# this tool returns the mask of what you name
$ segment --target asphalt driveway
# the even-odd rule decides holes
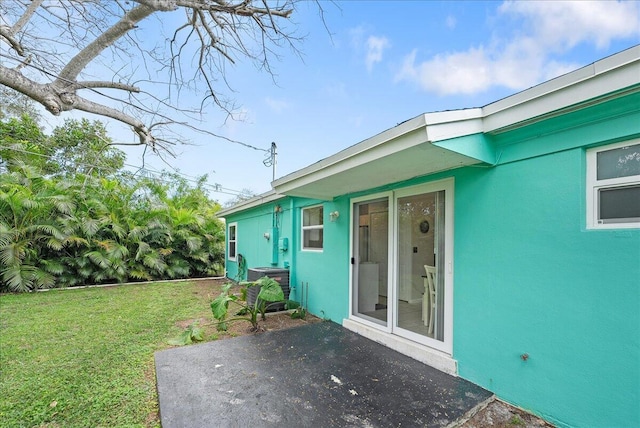
[[[288,329],[161,351],[155,354],[155,361],[162,428],[189,427],[258,427],[281,426],[320,427],[403,427],[426,426],[440,427],[452,424],[470,410],[492,396],[490,392],[462,379],[448,375],[352,332],[332,322],[324,322]]]

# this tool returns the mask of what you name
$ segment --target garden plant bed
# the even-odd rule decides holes
[[[258,334],[268,331],[281,330],[298,326],[323,321],[319,318],[309,314],[303,319],[295,319],[291,317],[291,311],[267,312],[265,321],[260,316],[258,319],[258,330],[254,331],[246,315],[247,321],[240,320],[236,320],[228,322],[226,331],[218,331],[217,326],[217,322],[212,318],[210,310],[206,317],[182,320],[177,322],[176,326],[183,329],[194,323],[204,330],[204,334],[205,340],[218,340],[231,338],[249,334]],[[219,295],[222,286],[229,281],[221,280],[200,280],[195,283],[196,294],[200,296],[206,296],[208,304]],[[240,310],[240,306],[232,301],[229,307],[229,318],[236,318],[235,313]],[[232,294],[240,295],[240,285],[234,285],[231,290]]]

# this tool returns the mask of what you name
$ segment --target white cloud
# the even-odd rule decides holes
[[[319,94],[321,97],[326,98],[340,100],[344,100],[349,99],[346,83],[339,81],[333,81],[329,82],[319,89]]]
[[[348,120],[348,123],[354,127],[357,128],[359,128],[362,124],[364,120],[364,116],[363,115],[359,115],[359,116],[350,117]]]
[[[539,39],[541,44],[549,48],[555,48],[559,50],[569,49],[582,42],[594,43],[597,48],[606,48],[613,38],[629,37],[640,34],[640,10],[637,2],[591,1],[525,1],[519,2],[509,1],[502,4],[499,8],[499,12],[503,14],[509,14],[522,17],[527,21],[531,32]]]
[[[349,29],[350,40],[351,46],[359,50],[363,43],[364,37],[366,31],[363,25]]]
[[[489,85],[491,71],[487,66],[489,62],[483,49],[470,49],[466,52],[435,56],[432,60],[416,64],[415,60],[417,52],[416,50],[406,57],[400,72],[396,75],[396,80],[410,80],[419,83],[422,88],[430,92],[434,92],[444,95],[455,92],[462,93],[476,93]],[[454,92],[449,88],[455,88]]]
[[[448,29],[452,30],[456,27],[457,23],[457,21],[455,17],[451,15],[448,15],[445,21],[445,25]]]
[[[416,62],[417,49],[407,55],[396,77],[396,81],[408,81],[416,83],[424,90],[442,95],[461,94],[473,94],[485,91],[493,86],[501,86],[516,90],[523,89],[575,69],[579,65],[555,60],[550,56],[563,53],[581,43],[590,43],[599,48],[606,48],[613,39],[640,36],[640,3],[630,2],[593,1],[589,2],[577,1],[562,2],[538,1],[514,2],[509,1],[502,4],[498,9],[500,16],[507,19],[521,18],[522,24],[517,32],[495,37],[490,44],[470,48],[465,51],[439,54],[423,62]]]
[[[390,47],[390,41],[385,37],[369,36],[366,43],[367,51],[366,58],[366,62],[367,70],[371,72],[375,64],[381,62],[383,58],[383,54],[384,50]]]
[[[279,99],[275,99],[268,97],[265,100],[265,102],[270,109],[276,113],[282,113],[282,112],[290,107],[290,103],[288,101]]]
[[[387,37],[371,35],[371,30],[363,25],[349,29],[350,43],[352,47],[359,57],[364,53],[365,59],[365,64],[368,71],[371,72],[375,64],[380,63],[383,59],[383,55],[385,50],[392,46]]]

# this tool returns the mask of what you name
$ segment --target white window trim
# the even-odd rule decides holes
[[[639,139],[619,143],[602,146],[586,150],[586,161],[587,165],[586,172],[586,225],[587,229],[615,229],[640,228],[640,222],[618,223],[598,223],[598,191],[602,189],[613,188],[640,184],[640,175],[601,180],[597,180],[597,154],[600,152],[638,144],[640,144],[640,139]]]
[[[324,246],[324,232],[323,235],[323,239],[322,248],[313,248],[304,246],[304,232],[308,230],[324,229],[324,208],[323,211],[322,225],[304,226],[304,211],[310,209],[321,207],[323,207],[322,203],[306,207],[302,207],[300,213],[300,218],[301,232],[300,239],[301,251],[310,252],[314,252],[318,253],[323,252]]]
[[[233,222],[228,224],[228,232],[229,239],[227,239],[227,256],[228,260],[232,261],[236,261],[237,260],[238,248],[238,231],[237,222]],[[235,254],[231,257],[230,252],[231,242],[235,242]],[[232,227],[235,228],[235,239],[233,240],[230,239],[230,231]]]

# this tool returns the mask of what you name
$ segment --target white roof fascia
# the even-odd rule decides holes
[[[286,195],[280,194],[272,190],[242,202],[241,202],[231,207],[221,210],[216,213],[216,216],[220,218],[224,218],[225,216],[239,212],[262,205],[263,204],[275,201],[286,197]]]
[[[272,182],[272,186],[276,188],[284,184],[315,173],[342,162],[348,159],[353,158],[378,146],[380,146],[402,135],[424,127],[424,115],[421,115],[406,121],[396,126],[356,144],[306,167],[291,173]]]
[[[272,183],[273,187],[277,189],[278,192],[286,194],[291,191],[300,187],[310,184],[328,177],[348,171],[359,166],[366,164],[393,154],[404,149],[423,143],[426,139],[426,135],[424,132],[424,127],[420,127],[400,136],[384,141],[385,144],[376,144],[369,147],[350,156],[341,157],[336,159],[328,158],[313,165],[277,180]],[[326,195],[309,193],[307,197],[313,197],[323,200],[328,200]]]
[[[426,129],[429,143],[431,143],[483,132],[482,108],[472,108],[470,109],[458,110],[430,113],[425,114]]]
[[[471,109],[447,111],[424,114],[409,120],[311,165],[276,180],[271,185],[281,193],[286,193],[290,188],[309,183],[321,178],[341,172],[422,143],[438,141],[470,134],[482,132],[482,109]],[[421,129],[425,133],[417,135],[413,138],[399,138]],[[298,182],[292,186],[287,186],[295,181]]]
[[[608,57],[569,73],[490,104],[482,108],[484,119],[484,132],[491,133],[501,132],[519,127],[566,112],[565,110],[615,92],[640,83],[640,45],[634,47]]]

